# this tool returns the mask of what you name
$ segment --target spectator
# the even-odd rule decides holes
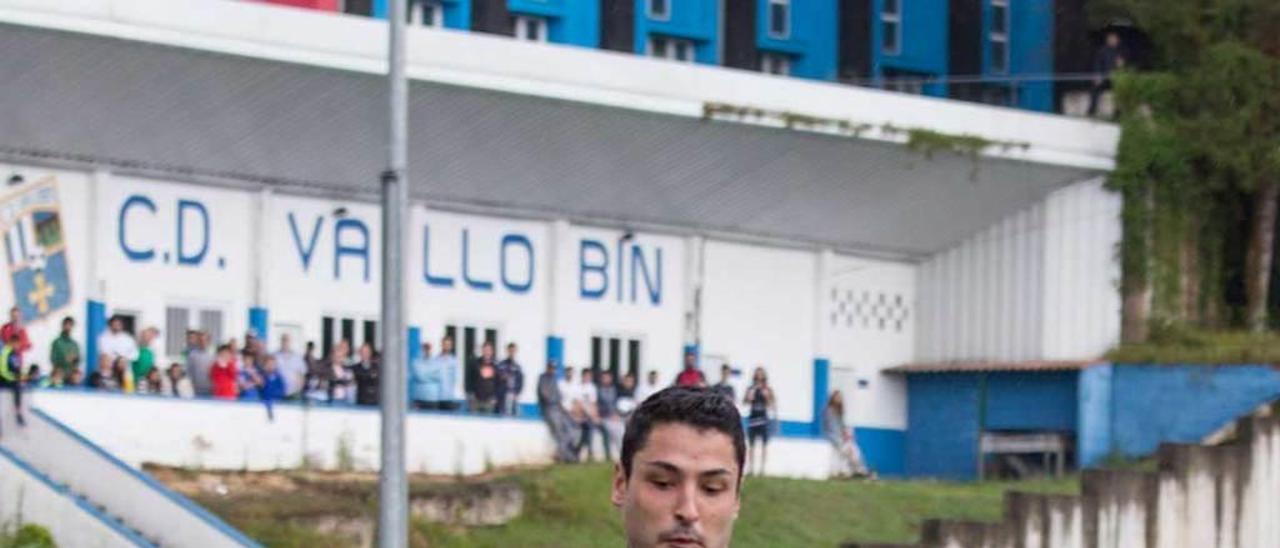
[[[163,395],[163,381],[159,368],[151,367],[143,378],[138,381],[136,393],[140,394]]]
[[[731,383],[732,369],[730,365],[726,363],[721,366],[721,381],[713,387],[713,391],[725,397],[731,402],[736,402],[736,396],[735,389]]]
[[[158,333],[158,329],[154,327],[149,327],[142,330],[138,343],[137,357],[132,361],[131,368],[131,372],[134,378],[141,384],[143,379],[148,378],[149,372],[155,368],[155,357],[151,346]]]
[[[650,370],[647,375],[647,380],[645,384],[636,389],[636,400],[637,404],[642,403],[651,395],[662,389],[659,385],[659,376],[657,370]]]
[[[275,361],[284,383],[284,398],[294,398],[300,395],[304,386],[304,380],[309,370],[307,362],[302,355],[297,354],[291,347],[291,337],[287,333],[280,336],[280,346],[274,356]],[[308,348],[313,347],[309,344]]]
[[[836,462],[840,465],[836,475],[839,477],[851,475],[855,477],[869,477],[870,473],[864,463],[862,456],[854,438],[851,429],[846,426],[844,419],[844,405],[841,390],[835,390],[830,396],[826,405],[823,420],[823,432],[836,454],[837,458]]]
[[[1101,95],[1112,88],[1111,74],[1116,70],[1124,68],[1127,64],[1127,53],[1122,47],[1119,36],[1116,32],[1111,31],[1106,34],[1104,45],[1095,54],[1093,65],[1094,74],[1093,85],[1091,89],[1088,115],[1092,117],[1097,114],[1099,100]]]
[[[434,409],[440,398],[440,392],[439,379],[432,376],[428,365],[432,358],[432,345],[428,342],[420,344],[420,354],[410,362],[408,369],[409,377],[410,403],[413,409],[420,410]]]
[[[427,364],[430,378],[437,379],[441,390],[435,405],[439,410],[452,411],[457,409],[457,398],[456,393],[459,369],[459,362],[454,349],[454,339],[446,334],[441,341],[441,352]]]
[[[72,369],[65,381],[65,386],[77,387],[82,386],[84,381],[83,371],[78,367]]]
[[[621,418],[625,421],[630,415],[637,405],[636,397],[637,387],[635,373],[627,373],[618,388],[618,398],[616,407]]]
[[[196,394],[204,396],[212,394],[212,387],[210,383],[210,370],[214,361],[214,355],[209,351],[210,338],[208,334],[197,330],[192,330],[187,332],[187,348],[185,354],[185,371]]]
[[[583,369],[578,389],[575,395],[577,399],[575,406],[579,411],[580,438],[574,452],[579,455],[585,446],[588,461],[594,460],[594,450],[592,436],[593,431],[599,428],[601,423],[598,408],[598,391],[594,381],[593,371],[589,369]]]
[[[537,383],[537,398],[543,419],[547,426],[556,448],[555,461],[563,463],[576,462],[576,456],[573,450],[574,440],[574,425],[562,405],[562,397],[556,377],[556,365],[554,361],[549,361],[544,371],[539,377]]]
[[[53,388],[63,388],[66,384],[66,376],[63,371],[65,371],[57,368],[51,370],[49,377],[48,387]]]
[[[238,396],[237,389],[238,373],[234,359],[234,351],[231,345],[227,344],[218,348],[215,360],[209,371],[209,376],[212,396],[217,399],[234,400]]]
[[[516,343],[509,343],[506,348],[507,353],[505,359],[497,365],[499,394],[498,395],[500,414],[514,416],[518,414],[518,404],[519,396],[522,391],[524,382],[524,375],[521,367],[516,360],[517,348]]]
[[[117,376],[118,388],[124,388],[126,383],[123,374],[116,372],[120,361],[130,364],[137,359],[139,354],[136,342],[132,335],[124,330],[123,319],[118,315],[112,317],[109,321],[107,330],[100,335],[98,341],[98,358],[99,368],[106,373],[102,377]],[[129,392],[133,388],[129,382]],[[125,368],[131,371],[131,366]]]
[[[751,458],[749,463],[752,468],[756,468],[756,475],[762,474],[765,468],[767,448],[770,435],[771,414],[776,408],[773,390],[768,386],[766,373],[763,367],[758,367],[754,370],[752,385],[747,389],[743,404],[749,405],[748,426],[748,436]],[[760,447],[759,457],[755,458],[757,443]]]
[[[559,382],[558,387],[561,398],[561,406],[569,420],[570,429],[568,434],[572,442],[571,448],[575,462],[580,460],[580,449],[583,425],[586,421],[586,415],[582,400],[582,386],[574,380],[574,369],[570,367],[564,367],[563,376]]]
[[[0,352],[0,388],[8,388],[12,392],[12,396],[16,419],[19,426],[26,426],[22,409],[22,358],[20,349],[22,345],[22,336],[17,330],[9,330],[9,336]]]
[[[474,391],[470,398],[475,402],[471,412],[486,414],[495,414],[499,412],[498,403],[498,396],[500,392],[500,381],[497,367],[493,360],[493,344],[485,342],[482,358],[476,363],[476,378],[473,384]]]
[[[352,373],[355,384],[355,401],[357,405],[366,406],[377,406],[379,402],[379,394],[380,386],[379,373],[380,367],[371,343],[365,342],[359,349],[359,359],[352,367]]]
[[[684,387],[701,387],[706,386],[706,380],[704,375],[701,370],[697,368],[697,356],[692,352],[686,352],[684,358],[684,366],[682,371],[678,375],[674,385]]]
[[[169,396],[187,399],[193,398],[195,394],[191,380],[183,369],[179,363],[174,362],[170,365],[164,378],[164,385],[162,388],[162,394]]]
[[[285,398],[286,394],[286,384],[284,374],[279,370],[275,356],[267,355],[262,358],[261,368],[259,372],[262,382],[260,390],[260,397],[269,404],[275,401],[279,401]]]
[[[350,353],[350,342],[343,340],[331,349],[330,357],[323,362],[327,380],[327,393],[329,403],[338,402],[344,402],[349,403],[354,401],[353,378],[351,370],[347,365]]]
[[[51,345],[50,350],[50,363],[53,371],[60,371],[60,375],[67,376],[73,368],[78,367],[80,362],[80,348],[78,344],[72,337],[71,333],[74,328],[75,322],[73,318],[69,316],[63,319],[61,323],[61,332]]]
[[[38,364],[33,364],[28,367],[23,380],[25,386],[39,388],[47,387],[47,380],[43,374],[42,374]]]
[[[331,374],[327,366],[329,361],[322,359],[318,359],[315,355],[315,345],[314,341],[308,341],[304,353],[304,360],[307,366],[307,370],[304,390],[304,399],[311,401],[318,402],[329,401],[329,385]]]
[[[618,389],[614,382],[612,371],[604,370],[600,376],[600,383],[597,389],[596,426],[601,434],[604,451],[607,460],[613,461],[614,447],[621,442],[623,424],[618,407]]]
[[[245,351],[241,356],[241,360],[237,366],[238,376],[237,375],[238,398],[246,400],[261,399],[262,395],[261,391],[264,385],[264,381],[255,354]]]
[[[464,390],[466,394],[469,410],[476,412],[479,403],[476,398],[481,369],[487,367],[496,374],[495,349],[492,341],[487,340],[482,344],[480,356],[471,360],[464,374]],[[485,382],[492,385],[494,397],[496,399],[496,380]]]
[[[27,331],[22,322],[22,316],[21,311],[17,306],[10,308],[10,321],[2,326],[0,326],[0,340],[9,341],[12,336],[16,334],[20,341],[17,347],[17,352],[24,353],[30,350],[31,346]]]

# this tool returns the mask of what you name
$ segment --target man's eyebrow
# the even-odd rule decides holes
[[[682,474],[683,470],[674,464],[664,461],[656,460],[654,461],[646,461],[642,465],[654,467],[673,473]],[[729,476],[733,475],[733,471],[726,468],[718,468],[699,472],[698,471],[697,476],[705,478],[710,477]]]

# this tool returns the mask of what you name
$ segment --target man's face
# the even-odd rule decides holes
[[[656,372],[650,372],[648,376],[648,380],[651,386],[658,384],[658,376]]]
[[[486,361],[491,360],[494,356],[494,350],[492,345],[487,344],[482,346],[482,356]]]
[[[453,339],[449,338],[444,338],[441,343],[442,353],[447,354],[453,353]]]
[[[290,351],[291,342],[289,335],[282,335],[280,341],[280,348],[282,352],[286,352]]]
[[[10,321],[14,323],[20,323],[21,319],[21,313],[19,308],[15,307],[10,309]]]
[[[633,548],[701,546],[707,548],[728,547],[740,503],[738,482],[739,472],[732,437],[715,430],[699,430],[685,424],[669,423],[656,425],[650,432],[646,444],[633,456],[631,477],[627,478],[621,464],[615,466],[611,502],[621,510],[628,547]]]
[[[112,319],[109,324],[110,331],[113,333],[118,333],[122,330],[123,326],[123,322],[118,319]]]
[[[696,357],[692,354],[686,354],[684,362],[685,368],[688,369],[696,367]]]
[[[1113,48],[1118,47],[1120,41],[1119,36],[1115,33],[1108,33],[1106,36],[1106,43],[1108,46]]]
[[[62,325],[62,333],[69,333],[73,330],[74,326],[74,322],[68,321],[64,321]]]
[[[517,352],[517,347],[514,345],[508,345],[506,350],[507,354],[507,358],[513,361],[515,360]]]
[[[730,381],[732,372],[730,368],[724,367],[721,372],[722,381],[726,383]]]

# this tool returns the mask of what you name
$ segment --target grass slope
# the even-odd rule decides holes
[[[1058,493],[1076,493],[1076,479],[1014,483],[994,482],[965,484],[915,481],[850,482],[747,478],[744,489],[742,510],[735,531],[734,547],[833,546],[848,540],[903,542],[915,540],[922,520],[933,518],[998,520],[1005,489]],[[410,538],[413,546],[450,547],[591,547],[623,545],[619,515],[608,502],[611,470],[607,465],[585,465],[516,472],[510,477],[524,486],[526,497],[523,515],[505,526],[482,528],[458,528],[416,521]],[[319,498],[315,492],[257,496],[235,500],[195,497],[212,510],[268,546],[336,546],[349,542],[296,525],[299,516],[335,513],[371,517],[376,496],[371,481],[360,488],[327,487]]]

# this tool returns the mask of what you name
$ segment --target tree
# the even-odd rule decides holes
[[[1122,283],[1128,316],[1142,311],[1136,300],[1144,291],[1154,293],[1153,319],[1199,323],[1218,314],[1202,314],[1188,301],[1197,300],[1213,311],[1223,307],[1225,271],[1241,270],[1245,300],[1241,321],[1253,331],[1266,328],[1280,180],[1280,3],[1273,0],[1104,0],[1094,6],[1097,19],[1127,17],[1149,34],[1156,47],[1153,72],[1123,74],[1116,77],[1116,92],[1124,131],[1111,184],[1125,195],[1125,238],[1120,251],[1125,274]],[[1236,200],[1244,200],[1250,213],[1248,234],[1238,234],[1239,226],[1217,217],[1232,211]],[[1247,238],[1248,246],[1243,258],[1221,253],[1232,238]],[[1132,332],[1134,319],[1126,316],[1126,326]],[[1126,340],[1140,339],[1127,332]]]

